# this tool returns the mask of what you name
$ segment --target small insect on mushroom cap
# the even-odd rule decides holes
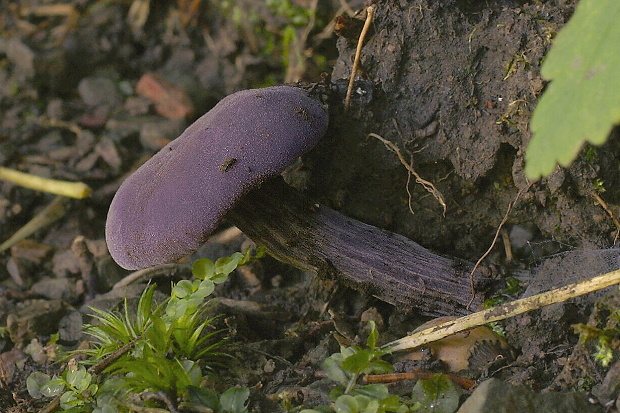
[[[260,89],[244,90],[228,96],[186,129],[183,134],[162,149],[125,180],[117,192],[110,206],[106,224],[106,241],[113,259],[125,269],[137,269],[177,260],[197,249],[215,228],[221,219],[245,193],[269,177],[278,174],[301,155],[313,147],[327,130],[328,116],[321,104],[299,88],[287,86],[277,86]]]

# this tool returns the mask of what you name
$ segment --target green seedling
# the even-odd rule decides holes
[[[201,400],[211,400],[205,407],[216,413],[244,413],[248,389],[231,389],[220,395],[202,387],[206,373],[219,365],[221,359],[228,356],[220,350],[225,342],[221,331],[213,328],[214,318],[205,316],[209,306],[208,298],[217,284],[224,282],[237,267],[263,255],[264,251],[258,250],[254,255],[248,250],[245,254],[239,253],[213,261],[206,259],[196,260],[192,269],[195,278],[173,284],[170,297],[159,304],[154,299],[156,285],[149,286],[142,294],[136,307],[131,309],[126,300],[120,313],[92,309],[98,325],[88,325],[85,332],[93,338],[94,348],[78,352],[89,356],[76,366],[74,361],[68,364],[72,366],[54,378],[37,372],[30,375],[27,382],[28,390],[32,397],[55,397],[60,409],[74,413],[88,412],[105,413],[140,410],[153,403],[140,398],[145,392],[164,395],[166,400],[198,406]]]
[[[602,367],[608,367],[613,361],[617,359],[618,351],[618,340],[620,337],[620,312],[614,300],[606,300],[604,299],[596,303],[595,309],[588,324],[581,323],[573,325],[575,332],[579,334],[579,340],[581,345],[590,345],[593,350],[592,356]]]
[[[210,389],[194,387],[189,389],[189,401],[186,405],[187,407],[198,406],[210,409],[215,413],[247,413],[247,400],[249,396],[249,389],[242,387],[234,387],[227,390],[220,395]]]
[[[331,405],[302,410],[301,413],[321,413],[326,412],[349,413],[381,413],[394,412],[398,413],[419,412],[453,413],[458,406],[460,391],[448,378],[442,375],[437,375],[428,380],[418,380],[412,391],[411,396],[407,398],[390,394],[386,384],[359,384],[360,376],[364,374],[384,374],[393,371],[393,366],[380,358],[390,353],[389,349],[377,346],[378,333],[375,324],[370,322],[370,333],[364,348],[358,346],[342,347],[339,353],[335,353],[325,360],[323,368],[328,378],[337,383],[336,387],[330,392]]]

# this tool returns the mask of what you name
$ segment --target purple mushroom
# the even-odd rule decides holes
[[[194,123],[178,138],[165,147],[142,166],[121,185],[111,204],[106,225],[106,239],[110,253],[117,263],[126,269],[136,269],[174,261],[192,252],[202,244],[224,216],[276,258],[302,269],[339,279],[346,284],[388,302],[435,315],[467,313],[481,302],[481,297],[471,297],[471,287],[485,281],[485,269],[479,269],[470,280],[472,264],[458,259],[439,256],[404,237],[363,223],[313,202],[274,176],[312,147],[327,131],[328,117],[321,104],[299,88],[286,85],[238,92],[227,97]]]
[[[269,177],[280,173],[297,158],[314,146],[325,133],[329,117],[318,101],[310,97],[301,89],[288,86],[277,86],[266,88],[241,91],[228,96],[184,131],[182,135],[163,148],[143,165],[122,184],[111,203],[106,226],[106,238],[110,254],[121,267],[128,269],[138,269],[179,259],[197,249],[216,227],[222,218],[243,195]]]

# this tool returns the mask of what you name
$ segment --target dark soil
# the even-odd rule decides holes
[[[56,371],[52,353],[38,347],[59,332],[59,343],[70,350],[85,340],[78,330],[88,305],[112,309],[121,298],[107,295],[113,284],[128,274],[109,259],[104,242],[105,216],[113,194],[125,176],[224,96],[239,89],[300,80],[329,86],[330,129],[320,144],[284,175],[288,182],[311,198],[357,220],[405,236],[439,254],[475,262],[487,251],[509,205],[513,204],[499,240],[483,264],[494,271],[486,297],[518,298],[521,292],[505,291],[506,276],[519,279],[529,295],[620,267],[614,248],[619,230],[600,202],[616,215],[620,208],[620,182],[618,130],[603,147],[586,147],[570,168],[557,168],[551,176],[531,185],[523,174],[524,155],[530,137],[529,118],[545,86],[539,67],[555,35],[570,17],[576,4],[569,0],[487,2],[463,0],[380,1],[363,52],[351,108],[346,112],[343,103],[358,35],[338,37],[328,27],[341,2],[318,1],[317,19],[305,42],[292,45],[285,65],[281,39],[287,20],[262,3],[239,1],[233,9],[203,1],[195,11],[183,1],[153,1],[143,23],[128,17],[131,1],[76,0],[53,12],[35,7],[54,3],[0,0],[0,165],[56,179],[86,181],[94,190],[87,200],[66,200],[62,217],[0,255],[0,324],[9,326],[0,343],[0,411],[33,412],[46,401],[31,399],[25,389],[25,379],[31,371]],[[223,326],[229,329],[236,361],[230,370],[218,372],[226,385],[245,385],[253,389],[253,411],[278,411],[281,407],[327,403],[328,381],[320,379],[321,362],[342,344],[361,342],[369,319],[377,322],[383,341],[397,339],[427,319],[415,308],[398,308],[327,278],[302,272],[268,257],[239,271],[217,291]],[[618,310],[618,295],[602,293],[545,308],[504,322],[507,341],[514,349],[501,365],[487,364],[466,373],[476,379],[494,377],[540,390],[578,390],[613,410],[618,393],[604,378],[615,371],[594,361],[595,342],[580,343],[571,326],[578,323],[618,331],[608,315]],[[0,243],[7,239],[52,201],[55,197],[0,181]],[[182,119],[173,119],[135,91],[139,78],[153,71],[184,92],[193,106]],[[252,244],[242,234],[230,231],[216,237],[195,255],[217,258]],[[445,212],[436,198],[411,178],[396,154],[369,133],[393,142],[420,176],[434,185],[447,203]],[[128,288],[129,295],[138,296],[144,285]],[[438,364],[426,361],[422,366],[436,372]],[[156,281],[167,286],[171,278],[161,275]],[[298,39],[304,39],[306,27],[297,27]],[[364,9],[359,2],[350,2],[352,9]],[[616,363],[618,339],[612,345]]]

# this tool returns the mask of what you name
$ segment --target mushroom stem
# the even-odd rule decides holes
[[[233,210],[227,214],[227,218],[258,244],[263,245],[273,257],[300,269],[336,278],[345,284],[394,305],[414,308],[423,313],[431,315],[466,314],[480,306],[482,298],[478,293],[472,302],[470,273],[474,264],[459,259],[440,256],[401,235],[389,232],[345,216],[334,210],[312,202],[279,179],[272,179],[245,195]],[[473,284],[476,288],[490,279],[485,274],[490,270],[482,268],[474,273]]]

